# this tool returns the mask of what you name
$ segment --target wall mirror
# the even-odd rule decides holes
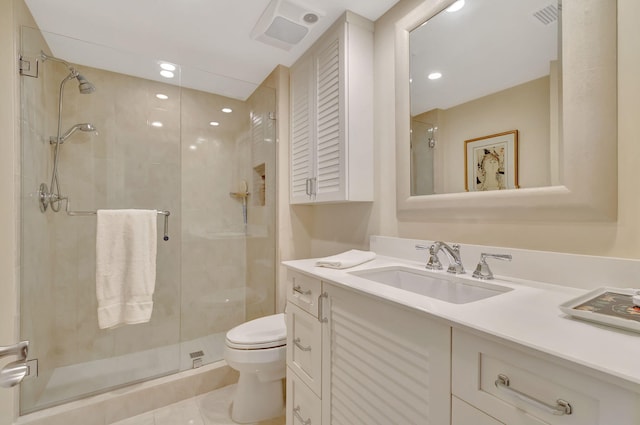
[[[399,216],[413,219],[432,218],[518,221],[523,220],[615,220],[617,211],[617,169],[616,0],[588,0],[538,1],[468,0],[459,12],[445,12],[454,1],[427,0],[396,23],[396,91],[397,203]],[[503,186],[504,190],[483,191],[473,185],[482,174],[476,152],[499,154],[498,149],[516,150],[516,157],[501,156],[504,178],[517,183]],[[505,34],[517,41],[510,51],[501,50]],[[544,23],[561,12],[561,25]],[[493,135],[516,135],[516,144]],[[525,31],[522,19],[528,19],[535,34]],[[442,73],[440,80],[428,80],[428,75],[434,72]],[[495,81],[486,75],[498,73]]]
[[[460,0],[409,32],[410,68],[410,143],[411,196],[504,188],[548,186],[557,181],[558,115],[560,100],[558,28],[562,9],[549,0]],[[518,143],[501,148],[490,148],[497,140],[489,136],[517,130]],[[498,169],[487,170],[493,163],[498,163]],[[464,155],[466,146],[470,148],[469,155]]]

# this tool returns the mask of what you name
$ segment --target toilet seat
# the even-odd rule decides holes
[[[286,330],[285,317],[283,313],[274,315],[258,318],[235,327],[226,333],[226,345],[231,348],[247,350],[272,348],[286,345]]]

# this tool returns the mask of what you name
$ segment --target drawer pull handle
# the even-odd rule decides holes
[[[328,299],[328,294],[325,292],[318,296],[318,301],[317,305],[318,307],[318,321],[322,323],[327,323],[328,319],[323,316],[324,314],[324,299]]]
[[[302,295],[308,296],[312,294],[312,291],[310,290],[303,291],[301,287],[302,286],[296,285],[298,286],[293,286],[293,291],[298,293]]]
[[[568,401],[560,399],[556,400],[556,405],[550,405],[515,389],[510,386],[509,378],[503,374],[499,374],[495,382],[495,386],[503,389],[520,399],[533,405],[551,414],[560,416],[565,415],[572,415],[572,408]]]
[[[312,350],[312,347],[310,346],[306,346],[306,347],[301,344],[301,340],[299,337],[294,340],[294,344],[302,351],[303,351],[307,352]]]
[[[298,419],[302,424],[303,425],[311,425],[311,423],[312,423],[310,418],[305,420],[301,415],[300,412],[300,407],[299,405],[293,409],[293,413],[297,420]]]

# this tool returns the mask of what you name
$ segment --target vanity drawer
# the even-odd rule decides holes
[[[452,399],[452,425],[506,425],[502,422],[500,422],[481,411],[454,396]]]
[[[320,280],[292,270],[288,270],[287,275],[287,300],[291,302],[316,317],[318,313],[318,306],[317,308],[318,299],[321,294],[321,289],[322,285]]]
[[[630,425],[640,423],[639,394],[580,372],[578,368],[570,369],[558,363],[532,355],[508,345],[490,341],[473,334],[454,329],[452,351],[452,393],[456,396],[508,425],[527,424],[578,425]],[[565,414],[554,414],[553,409],[563,410],[564,401],[571,407]]]
[[[288,368],[286,382],[286,425],[321,425],[321,399],[311,391],[301,379]]]
[[[294,304],[289,303],[287,309],[287,364],[299,377],[303,381],[319,396],[321,395],[321,357],[322,325],[315,316],[312,316]]]

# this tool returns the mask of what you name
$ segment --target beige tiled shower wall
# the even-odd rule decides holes
[[[273,78],[268,78],[250,97],[247,102],[250,108],[251,128],[251,162],[250,167],[252,175],[248,179],[250,192],[248,214],[249,227],[246,252],[247,264],[246,319],[249,320],[275,313],[275,271],[276,255],[275,228],[276,216],[276,128],[275,91]],[[264,180],[260,177],[264,172]]]
[[[182,103],[183,131],[182,162],[183,169],[182,188],[184,223],[182,261],[182,320],[181,331],[183,340],[190,340],[214,333],[223,332],[244,321],[245,314],[244,299],[246,276],[245,240],[244,236],[241,203],[229,195],[235,191],[239,181],[249,179],[249,122],[246,102],[235,100],[184,88]],[[226,106],[234,111],[228,115],[220,111]],[[211,121],[218,122],[220,126],[210,126]]]

